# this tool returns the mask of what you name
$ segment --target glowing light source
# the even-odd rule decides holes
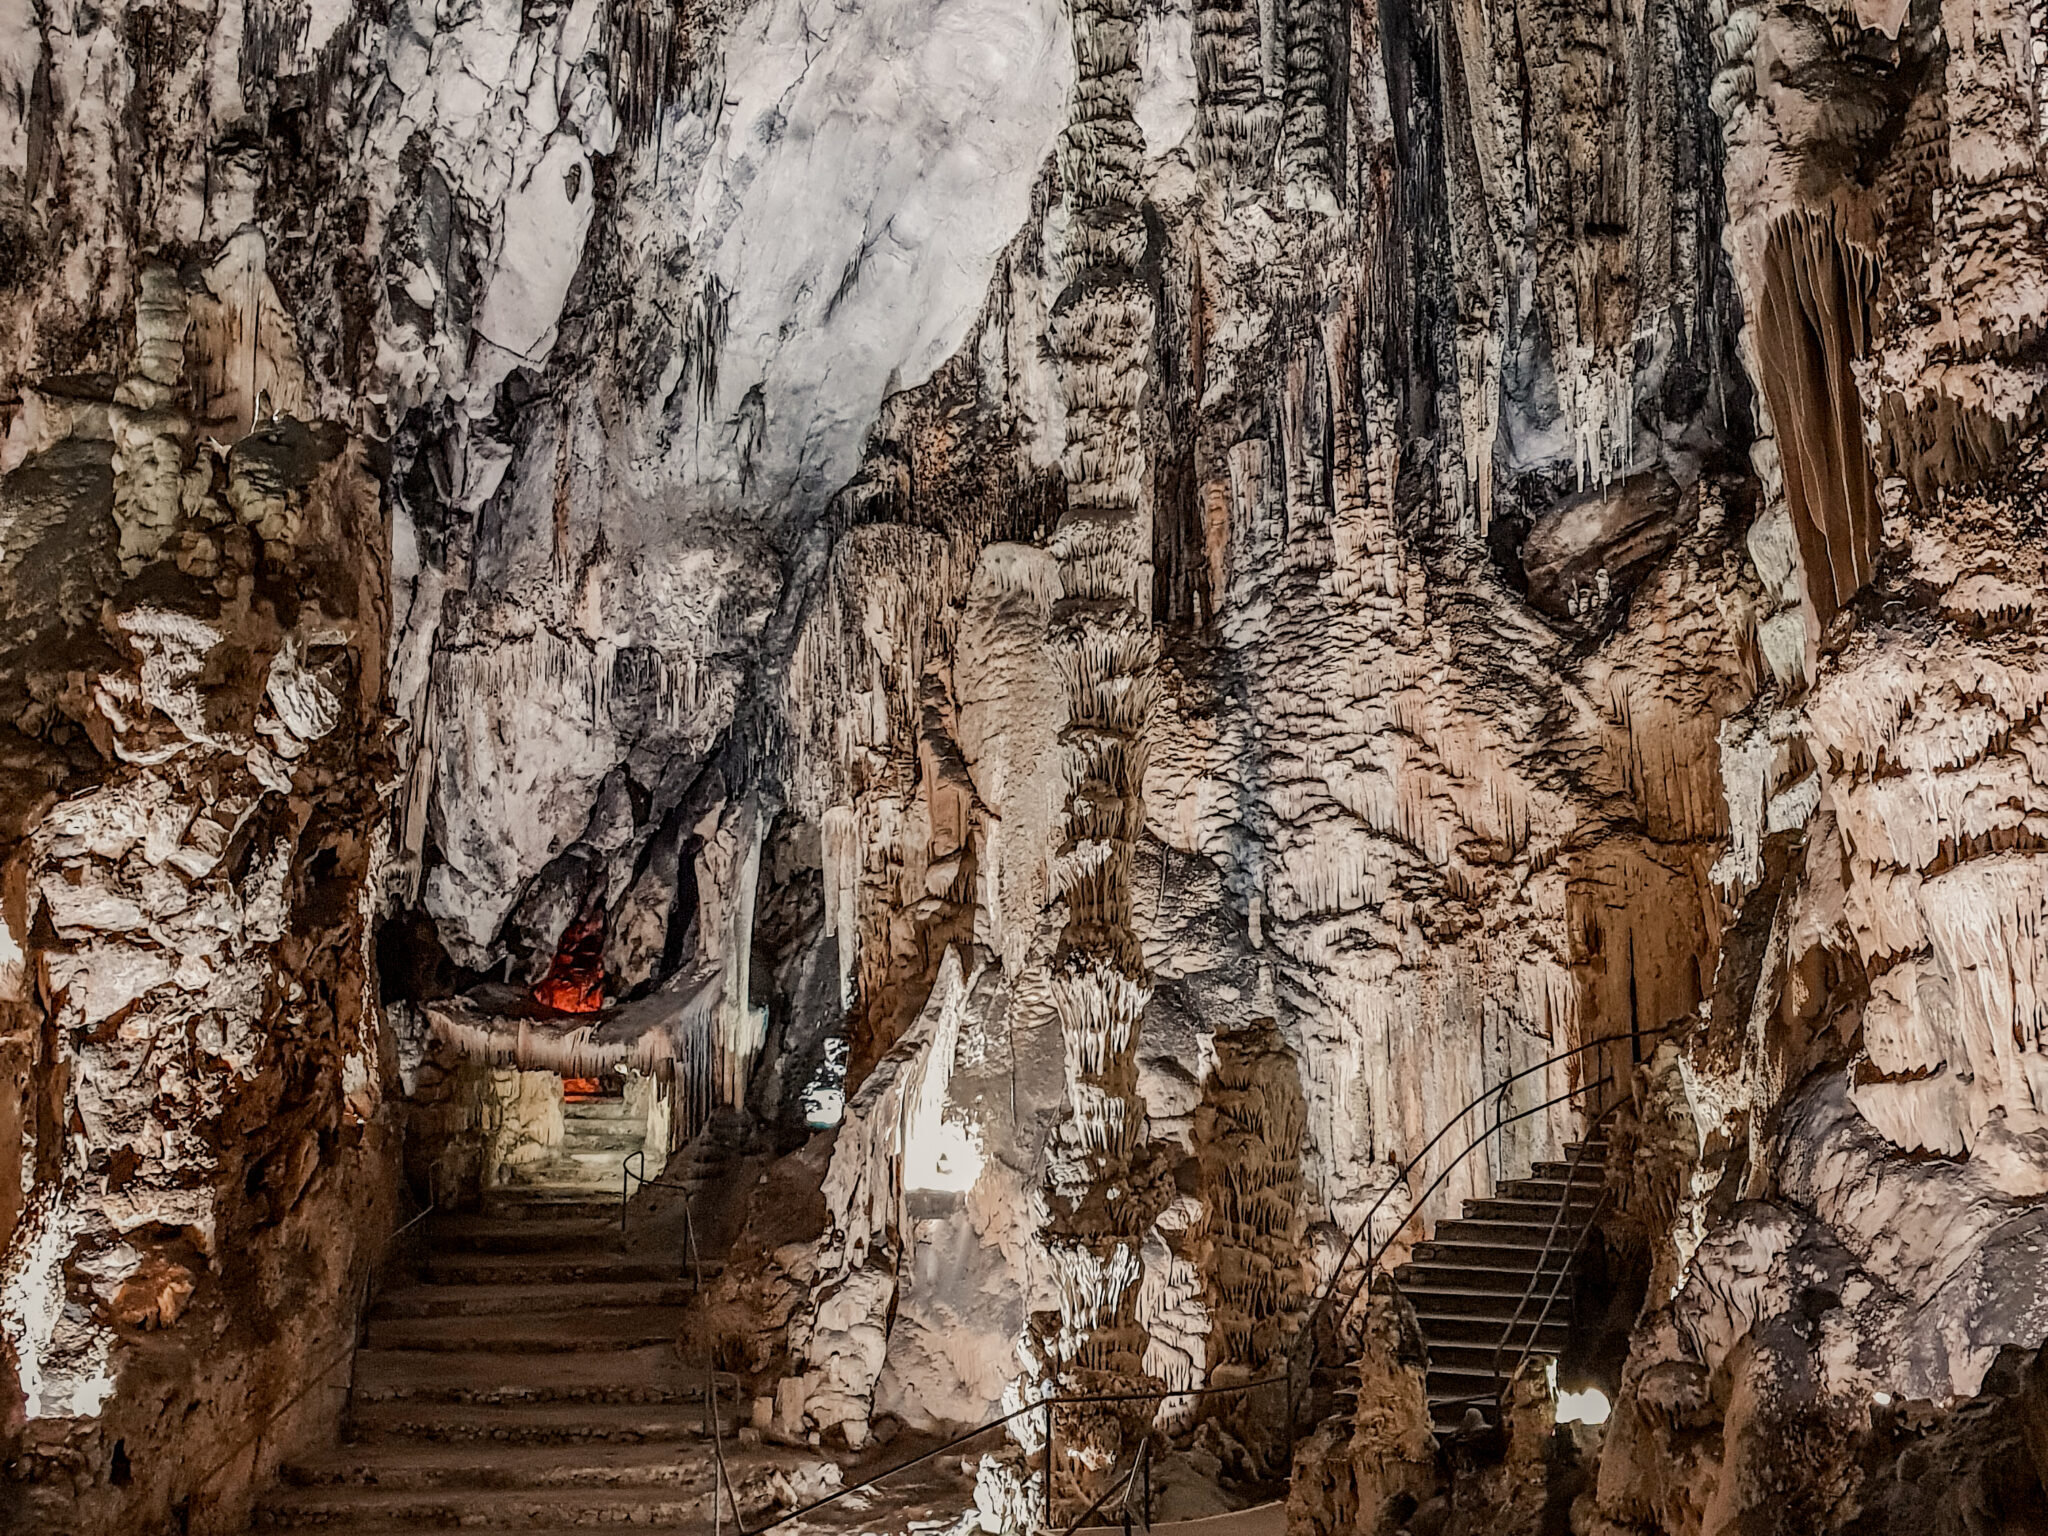
[[[604,933],[601,913],[573,922],[563,935],[547,976],[531,990],[536,1001],[555,1011],[575,1013],[595,1012],[604,1006]]]
[[[1889,1407],[1894,1399],[1890,1393],[1883,1391],[1876,1391],[1872,1397],[1872,1403],[1879,1407]]]
[[[1597,1388],[1588,1388],[1582,1391],[1564,1391],[1557,1394],[1555,1420],[1558,1424],[1577,1423],[1600,1425],[1608,1421],[1611,1411],[1611,1405],[1605,1393]]]
[[[984,1157],[979,1129],[950,1119],[915,1127],[904,1157],[904,1181],[906,1189],[960,1193],[972,1188],[983,1169]]]

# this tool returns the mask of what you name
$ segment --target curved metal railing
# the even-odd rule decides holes
[[[1512,1073],[1466,1103],[1398,1170],[1351,1233],[1289,1353],[1289,1434],[1294,1435],[1294,1416],[1320,1358],[1321,1326],[1361,1238],[1366,1236],[1383,1205],[1395,1190],[1406,1188],[1408,1178],[1473,1111],[1495,1100],[1504,1107],[1514,1084],[1604,1046],[1668,1034],[1669,1025],[1597,1036]],[[1610,1073],[1513,1115],[1500,1114],[1454,1157],[1412,1204],[1419,1207],[1444,1184],[1462,1163],[1497,1131],[1615,1080]],[[1368,1242],[1368,1255],[1357,1271],[1359,1278],[1351,1284],[1340,1315],[1351,1310],[1397,1231]]]
[[[1210,1397],[1247,1392],[1287,1380],[1284,1371],[1232,1385],[1194,1388],[1163,1388],[1149,1392],[1102,1394],[1052,1394],[958,1434],[940,1445],[884,1469],[856,1484],[849,1485],[809,1504],[783,1512],[760,1526],[747,1528],[740,1514],[736,1491],[727,1480],[725,1490],[734,1517],[736,1536],[759,1536],[807,1516],[858,1493],[868,1491],[889,1478],[955,1450],[985,1434],[1033,1414],[1045,1413],[1044,1448],[1041,1455],[1046,1471],[1047,1528],[1055,1527],[1051,1470],[1056,1448],[1056,1409],[1062,1406],[1111,1403],[1163,1402],[1173,1398]],[[1149,1530],[1149,1434],[1142,1442],[1131,1472],[1122,1483],[1127,1491],[1141,1459],[1145,1469],[1144,1493]],[[1073,1526],[1066,1527],[1068,1536],[1096,1512],[1118,1491],[1119,1483],[1113,1478],[1108,1489]]]
[[[626,1233],[631,1186],[636,1183],[641,1187],[667,1188],[683,1192],[684,1240],[697,1295],[701,1298],[703,1294],[703,1270],[694,1227],[693,1205],[695,1192],[688,1184],[645,1177],[645,1153],[643,1149],[630,1153],[621,1165],[620,1230],[622,1239]]]
[[[1132,1500],[1139,1490],[1139,1480],[1142,1473],[1142,1503],[1139,1515],[1141,1528],[1149,1533],[1151,1529],[1151,1490],[1150,1479],[1152,1438],[1148,1435],[1141,1442],[1129,1473],[1119,1486],[1114,1480],[1084,1513],[1064,1529],[1062,1536],[1074,1536],[1117,1495],[1122,1536],[1132,1536]]]
[[[1340,1313],[1349,1313],[1399,1228],[1376,1240],[1366,1236],[1388,1197],[1450,1136],[1473,1110],[1497,1101],[1502,1110],[1460,1150],[1412,1203],[1420,1207],[1479,1148],[1499,1131],[1615,1081],[1609,1073],[1509,1115],[1505,1112],[1509,1091],[1517,1083],[1600,1047],[1670,1032],[1667,1027],[1598,1036],[1506,1076],[1463,1106],[1401,1167],[1352,1231],[1291,1344],[1283,1370],[1230,1386],[1172,1389],[1120,1394],[1053,1394],[962,1432],[942,1444],[808,1504],[783,1512],[764,1524],[749,1528],[741,1515],[737,1496],[719,1456],[718,1477],[734,1520],[736,1536],[761,1536],[830,1506],[1033,1413],[1046,1414],[1043,1459],[1046,1475],[1047,1527],[1054,1527],[1052,1471],[1056,1444],[1056,1413],[1058,1406],[1221,1396],[1286,1383],[1289,1444],[1296,1439],[1297,1385],[1309,1385],[1318,1356],[1319,1331],[1340,1286],[1347,1283],[1349,1263],[1363,1237],[1368,1246]],[[1122,1487],[1127,1497],[1140,1462],[1120,1481],[1112,1477],[1108,1488],[1065,1534],[1071,1536]],[[1136,1454],[1149,1468],[1149,1434]],[[1554,1284],[1543,1316],[1558,1293]],[[1578,1234],[1582,1244],[1594,1218]],[[622,1223],[626,1175],[622,1169]],[[714,1514],[718,1516],[718,1490],[714,1490]]]
[[[1489,1368],[1496,1379],[1500,1378],[1500,1360],[1525,1312],[1546,1269],[1560,1225],[1569,1213],[1572,1194],[1587,1146],[1592,1138],[1577,1145],[1568,1165],[1564,1191],[1546,1234],[1545,1242],[1516,1309],[1496,1346]],[[1532,1326],[1530,1337],[1516,1363],[1515,1374],[1525,1365],[1537,1338],[1584,1242],[1606,1201],[1605,1189],[1582,1225],[1564,1263],[1555,1273],[1542,1310]]]

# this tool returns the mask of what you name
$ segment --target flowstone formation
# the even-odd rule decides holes
[[[0,18],[0,1051],[0,1524],[72,1532],[238,1531],[279,1464],[344,1432],[349,1347],[366,1301],[408,1262],[385,1239],[427,1206],[458,1223],[518,1184],[660,1180],[631,1205],[704,1265],[680,1357],[739,1391],[747,1434],[808,1458],[804,1487],[1007,1415],[914,1495],[883,1482],[859,1518],[1013,1531],[1067,1523],[1146,1465],[1164,1517],[1283,1499],[1296,1534],[1569,1531],[1612,1536],[2044,1528],[2041,1225],[2048,1196],[2047,416],[2048,20],[2020,0],[1364,0],[416,1],[34,4]],[[485,1523],[547,1513],[536,1466],[430,1446],[395,1462]],[[661,1502],[590,1519],[698,1519]]]

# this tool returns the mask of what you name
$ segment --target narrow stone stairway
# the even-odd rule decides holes
[[[690,1292],[679,1263],[620,1251],[617,1194],[575,1205],[555,1190],[499,1195],[485,1215],[429,1218],[429,1246],[417,1282],[387,1292],[373,1308],[366,1345],[356,1356],[347,1443],[288,1465],[257,1511],[259,1529],[317,1528],[382,1536],[440,1527],[536,1531],[611,1522],[709,1528],[714,1465],[704,1429],[703,1376],[683,1365],[676,1346]]]
[[[627,1161],[644,1149],[647,1127],[645,1114],[620,1095],[575,1093],[566,1095],[563,1107],[564,1137],[549,1159],[515,1170],[509,1190],[523,1192],[533,1204],[553,1200],[568,1205],[603,1197],[607,1192],[616,1200]]]
[[[644,1146],[646,1118],[619,1095],[575,1092],[564,1103],[564,1138],[548,1160],[519,1169],[516,1183],[487,1195],[481,1215],[430,1217],[424,1258],[415,1281],[383,1294],[372,1309],[365,1346],[356,1355],[347,1442],[335,1450],[290,1463],[257,1514],[262,1529],[316,1528],[379,1536],[452,1526],[534,1532],[612,1523],[710,1529],[714,1475],[701,1372],[685,1367],[676,1346],[692,1290],[681,1244],[653,1253],[627,1248],[619,1220],[621,1169]],[[728,1462],[738,1453],[735,1405],[726,1403]]]
[[[1441,1427],[1457,1427],[1473,1406],[1491,1423],[1499,1393],[1533,1339],[1535,1354],[1556,1356],[1568,1335],[1574,1282],[1566,1270],[1582,1228],[1595,1211],[1605,1178],[1606,1140],[1567,1145],[1564,1161],[1536,1163],[1529,1178],[1505,1181],[1490,1198],[1465,1201],[1464,1218],[1440,1223],[1432,1241],[1417,1244],[1410,1262],[1394,1270],[1395,1281],[1415,1312],[1428,1357],[1427,1393],[1433,1420]],[[1539,1327],[1553,1283],[1558,1283],[1557,1298]]]

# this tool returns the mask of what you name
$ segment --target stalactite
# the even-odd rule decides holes
[[[1819,217],[1789,214],[1772,229],[1766,251],[1762,302],[1757,324],[1761,369],[1784,469],[1787,498],[1798,540],[1806,596],[1816,625],[1824,625],[1872,577],[1879,534],[1880,514],[1864,429],[1863,408],[1850,365],[1865,353],[1870,303],[1878,282],[1874,260]]]
[[[611,88],[623,131],[632,144],[644,143],[657,134],[662,114],[679,100],[691,83],[689,10],[672,0],[613,0],[608,15],[611,45]]]
[[[1286,78],[1281,157],[1287,205],[1327,214],[1337,213],[1336,167],[1341,151],[1342,105],[1346,97],[1336,77],[1335,61],[1345,57],[1344,28],[1351,8],[1326,0],[1292,0],[1286,7]]]

